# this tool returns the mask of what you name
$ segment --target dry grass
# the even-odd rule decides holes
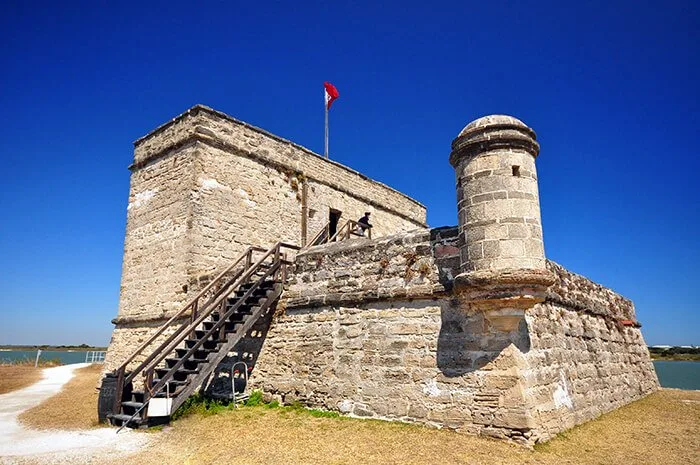
[[[112,462],[119,465],[148,463],[155,457],[166,463],[193,464],[235,463],[248,464],[342,464],[349,463],[414,464],[437,463],[472,464],[700,464],[700,391],[663,390],[567,432],[532,451],[503,442],[412,425],[356,419],[315,417],[304,411],[250,407],[234,410],[224,410],[215,415],[193,414],[179,420],[154,436],[150,446],[132,456]],[[100,365],[79,370],[60,393],[19,417],[31,427],[73,429],[95,427],[97,395],[94,387],[100,375]]]
[[[561,459],[575,457],[578,463],[602,464],[619,463],[642,464],[700,464],[700,436],[698,432],[700,425],[700,391],[687,391],[672,389],[664,389],[639,401],[609,413],[596,420],[587,423],[562,434],[553,441],[538,447],[538,452]]]
[[[473,464],[700,464],[700,439],[696,433],[700,423],[700,391],[665,390],[583,425],[532,451],[498,441],[410,425],[343,418],[317,418],[303,412],[257,407],[222,412],[214,416],[192,415],[175,422],[173,427],[160,432],[150,448],[118,463],[146,464],[154,456],[167,463],[208,464],[212,463],[279,464],[313,463],[334,464],[354,463],[409,464],[442,463]]]
[[[65,385],[61,391],[37,406],[19,415],[19,421],[28,427],[41,430],[54,429],[66,429],[71,430],[98,427],[97,409],[98,393],[95,388],[101,375],[102,365],[94,364],[87,367],[77,370],[74,377]]]
[[[32,365],[16,364],[10,364],[6,365],[0,365],[0,394],[2,394],[23,388],[35,383],[41,379],[42,368],[34,368],[33,363]]]

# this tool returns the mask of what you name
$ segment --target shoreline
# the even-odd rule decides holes
[[[7,346],[0,348],[0,352],[10,352],[21,351],[36,352],[37,350],[53,352],[78,352],[101,351],[105,351],[108,349],[105,347],[86,347],[88,348],[80,347],[41,347],[21,346],[8,348]]]

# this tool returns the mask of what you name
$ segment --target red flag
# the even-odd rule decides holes
[[[328,82],[324,82],[325,94],[326,109],[330,109],[331,106],[334,100],[338,98],[339,96],[338,90],[332,84]]]

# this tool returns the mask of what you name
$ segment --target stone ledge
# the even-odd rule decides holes
[[[116,326],[123,326],[138,325],[148,323],[160,322],[164,323],[170,319],[173,315],[171,314],[165,314],[159,317],[146,315],[142,316],[133,316],[117,317],[111,320],[111,323]],[[172,324],[180,323],[185,320],[190,318],[191,312],[187,311]]]
[[[334,242],[311,247],[301,252],[297,255],[297,259],[305,258],[308,259],[317,255],[325,256],[353,252],[363,249],[372,249],[394,245],[408,245],[430,240],[432,229],[425,228],[392,235],[370,240],[366,238],[352,238],[347,240]]]
[[[455,282],[456,287],[460,288],[467,287],[487,287],[503,285],[530,285],[551,286],[555,281],[555,277],[553,273],[547,270],[525,269],[514,269],[510,270],[485,270],[473,271],[461,274],[456,277]]]
[[[634,322],[634,326],[641,327],[636,318],[633,302],[610,289],[595,282],[583,276],[572,272],[555,262],[547,259],[546,266],[556,277],[554,284],[547,290],[546,300],[562,304],[563,306],[594,315],[602,316],[616,321],[627,320]]]
[[[315,308],[325,306],[347,306],[348,304],[361,305],[378,301],[405,300],[430,300],[448,296],[449,292],[440,284],[429,286],[417,286],[406,288],[391,288],[377,289],[360,292],[319,294],[308,296],[284,298],[280,299],[280,308],[289,310],[301,308]]]

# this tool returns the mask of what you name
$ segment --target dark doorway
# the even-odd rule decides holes
[[[334,209],[330,209],[329,216],[329,240],[336,234],[338,226],[342,212]]]

